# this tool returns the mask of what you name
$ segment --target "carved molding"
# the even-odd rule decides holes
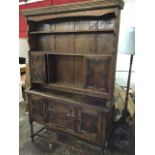
[[[33,16],[45,14],[52,14],[63,13],[79,11],[91,10],[96,9],[107,8],[118,7],[122,9],[124,4],[123,0],[92,0],[94,1],[82,2],[67,4],[59,5],[55,6],[51,6],[47,7],[39,8],[24,10],[22,12],[23,15],[28,16]]]

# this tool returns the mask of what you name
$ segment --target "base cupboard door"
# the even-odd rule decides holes
[[[40,123],[44,123],[45,119],[45,103],[43,97],[35,95],[31,95],[29,96],[30,110],[30,119],[36,121]]]
[[[99,139],[100,131],[100,113],[96,111],[83,109],[80,109],[78,113],[78,117],[79,121],[78,122],[78,130],[81,135],[83,135],[83,136],[85,139],[97,144],[101,141],[99,141],[100,137]]]

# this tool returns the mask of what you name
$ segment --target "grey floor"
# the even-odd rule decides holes
[[[30,126],[28,120],[28,115],[25,111],[25,106],[24,102],[20,102],[22,103],[19,103],[19,126],[19,155],[98,155],[100,154],[99,151],[93,148],[88,147],[88,153],[86,150],[86,153],[81,153],[80,151],[76,150],[77,151],[69,149],[63,146],[56,146],[50,147],[50,149],[40,140],[39,143],[32,143],[30,137]],[[127,154],[115,152],[111,152],[109,151],[105,154],[108,155],[127,155]],[[34,129],[35,131],[39,129],[41,127],[39,124],[35,123],[34,125]]]

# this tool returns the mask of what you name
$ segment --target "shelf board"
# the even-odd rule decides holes
[[[89,57],[87,56],[92,56],[96,57],[97,56],[98,57],[99,56],[103,57],[102,56],[106,57],[110,57],[113,55],[111,54],[97,54],[93,53],[95,54],[91,53],[93,54],[87,53],[89,54],[85,53],[63,53],[57,52],[53,51],[55,52],[49,51],[31,51],[31,53],[36,54],[44,54],[55,55],[70,56],[84,56]]]
[[[92,105],[90,103],[90,105],[87,103],[75,100],[68,97],[65,97],[61,95],[57,95],[53,94],[50,92],[43,91],[39,90],[27,90],[24,92],[31,94],[39,95],[40,96],[49,98],[55,100],[53,101],[58,101],[60,103],[70,104],[70,103],[75,105],[80,106],[80,105],[88,109],[91,109],[89,108],[96,110],[107,112],[109,110],[105,107]]]
[[[65,85],[64,83],[56,82],[58,83],[54,83],[44,84],[44,88],[49,88],[63,91],[72,92],[70,93],[74,92],[78,94],[83,94],[88,96],[97,97],[101,98],[110,99],[109,93],[105,92],[98,91],[96,90],[87,89],[75,87],[71,86],[73,85],[68,86],[70,85]]]
[[[113,29],[98,29],[96,30],[78,30],[64,31],[52,31],[48,30],[44,31],[46,30],[42,31],[36,31],[28,32],[31,34],[63,34],[78,33],[92,33],[96,32],[94,33],[108,32],[114,32],[115,34],[115,30]]]

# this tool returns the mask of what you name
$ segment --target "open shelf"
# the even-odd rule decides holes
[[[95,97],[108,99],[110,98],[109,93],[97,91],[97,90],[86,89],[77,87],[74,86],[76,85],[66,83],[58,82],[56,83],[51,83],[43,86],[43,87],[52,89],[65,91],[67,92],[74,93],[72,92],[79,94],[83,94],[89,96]]]
[[[84,57],[79,55],[78,56],[70,55],[60,55],[54,54],[56,55],[50,54],[47,57],[47,65],[48,77],[48,81],[49,85],[51,82],[52,84],[56,83],[64,85],[66,82],[68,85],[72,85],[78,87],[84,87],[85,80],[84,71]]]
[[[109,98],[109,91],[108,87],[109,77],[110,75],[108,71],[110,66],[111,60],[111,56],[109,55],[96,55],[92,54],[86,55],[80,54],[74,55],[74,53],[70,54],[68,53],[65,55],[64,53],[58,54],[57,53],[49,54],[43,52],[39,53],[38,52],[34,52],[32,53],[31,54],[32,62],[38,60],[37,64],[39,65],[40,63],[41,68],[44,68],[44,73],[43,71],[41,72],[38,67],[33,67],[33,74],[32,79],[33,83],[39,83],[43,84],[48,88],[57,89],[61,89],[65,91],[74,91],[78,93],[82,93],[87,94],[90,96],[102,97]],[[33,76],[36,75],[38,76]],[[37,80],[38,82],[35,81]]]
[[[75,53],[100,54],[112,54],[114,51],[114,33],[110,33],[113,31],[106,33],[97,33],[91,30],[90,33],[68,33],[64,34],[57,32],[60,34],[54,35],[55,34],[50,34],[50,31],[47,32],[47,34],[46,31],[36,32],[33,32],[40,35],[32,35],[29,37],[30,49],[32,51],[57,51],[61,53]],[[45,32],[45,33],[43,36],[42,34]]]

